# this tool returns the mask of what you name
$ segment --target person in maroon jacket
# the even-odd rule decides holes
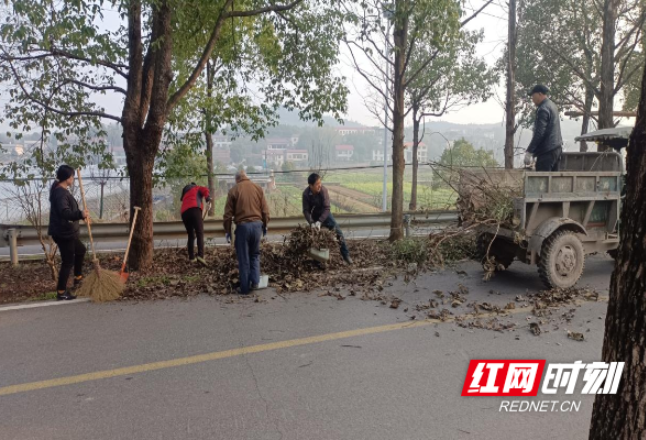
[[[181,199],[182,203],[181,210],[181,216],[188,234],[188,241],[187,245],[189,258],[191,262],[198,262],[206,267],[207,264],[204,258],[204,232],[202,212],[205,208],[205,204],[211,201],[209,190],[205,187],[199,186],[192,182],[183,188]],[[194,242],[196,237],[197,239],[198,254],[196,258],[194,251]]]

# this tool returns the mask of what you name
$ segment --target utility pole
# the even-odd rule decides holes
[[[505,168],[511,170],[514,166],[514,137],[516,130],[516,81],[515,77],[516,67],[517,25],[516,0],[509,0],[508,23],[507,71],[506,86],[507,86],[505,112],[506,110],[506,133],[504,150]]]

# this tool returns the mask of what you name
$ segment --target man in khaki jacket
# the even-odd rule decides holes
[[[239,266],[240,286],[237,292],[244,295],[257,288],[260,280],[260,246],[261,238],[267,234],[267,225],[270,219],[269,209],[265,198],[263,188],[251,182],[244,171],[240,171],[235,175],[236,185],[229,191],[224,216],[224,228],[226,232],[227,242],[230,243],[232,220],[236,223],[235,247]]]

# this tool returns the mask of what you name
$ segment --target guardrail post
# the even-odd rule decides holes
[[[407,239],[410,235],[410,228],[411,218],[409,214],[404,214],[405,235]]]
[[[11,264],[15,266],[19,264],[18,251],[18,244],[17,240],[18,236],[18,231],[15,229],[8,229],[8,236],[10,251],[10,258]]]

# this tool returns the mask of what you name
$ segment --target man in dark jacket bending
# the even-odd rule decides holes
[[[322,185],[321,178],[318,174],[314,173],[308,177],[308,187],[304,190],[302,199],[303,211],[306,220],[310,226],[318,229],[322,226],[335,231],[340,245],[340,249],[342,257],[347,264],[351,265],[353,262],[351,258],[342,232],[338,224],[330,212],[330,199],[327,189]]]
[[[536,117],[534,126],[533,137],[527,149],[524,162],[526,166],[531,165],[532,157],[536,158],[536,171],[558,171],[563,142],[561,134],[560,125],[559,112],[555,104],[546,96],[549,91],[544,85],[536,85],[529,94],[533,102],[537,107]]]

